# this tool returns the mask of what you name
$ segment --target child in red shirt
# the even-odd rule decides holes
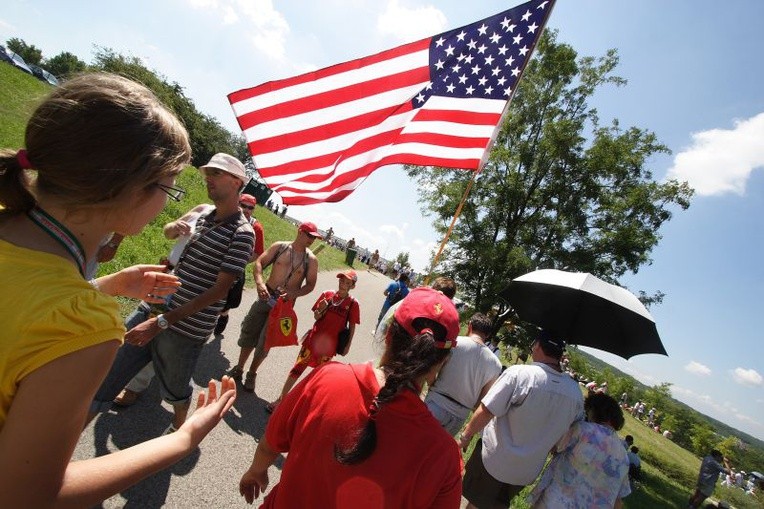
[[[312,308],[316,320],[311,330],[305,336],[295,364],[289,373],[278,399],[265,407],[268,412],[272,412],[282,399],[291,389],[308,366],[315,368],[331,360],[335,354],[346,355],[349,351],[357,324],[360,324],[360,310],[358,302],[348,292],[354,288],[357,281],[357,275],[354,270],[350,269],[337,274],[338,282],[338,291],[327,290],[322,293],[314,304]],[[337,351],[338,333],[348,325],[349,331],[349,339],[343,352]]]

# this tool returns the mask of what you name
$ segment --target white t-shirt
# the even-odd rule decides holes
[[[435,402],[442,408],[454,415],[465,418],[478,401],[482,388],[491,380],[497,377],[501,371],[501,363],[487,347],[478,343],[469,337],[461,336],[457,340],[457,346],[452,349],[451,356],[440,372],[435,382],[428,392],[427,399]],[[442,393],[461,403],[460,405],[442,395]]]
[[[553,445],[557,443],[573,422],[583,418],[583,398],[578,385],[568,374],[561,373],[542,363],[536,362],[530,365],[514,365],[503,372],[482,401],[489,411],[495,416],[483,430],[482,460],[487,472],[500,481],[514,485],[523,486],[532,483],[542,470],[546,458]]]

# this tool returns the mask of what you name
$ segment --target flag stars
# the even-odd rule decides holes
[[[492,86],[488,86],[485,90],[486,95],[491,95],[493,91],[493,87]]]
[[[505,17],[500,23],[502,27],[503,27],[505,31],[509,31],[509,26],[511,22],[511,19]]]
[[[468,78],[467,76],[463,74],[458,79],[458,80],[460,84],[464,84],[467,82]]]
[[[528,33],[535,33],[535,32],[538,27],[539,26],[534,23],[533,24],[528,26],[527,29],[528,29]]]
[[[484,23],[478,30],[479,34],[482,36],[486,35],[488,28]]]
[[[510,87],[508,87],[504,89],[504,95],[508,97],[511,96],[512,90]]]
[[[461,52],[457,58],[458,61],[462,61],[467,57],[462,53]]]
[[[465,90],[466,94],[471,95],[473,95],[475,88],[471,86],[468,86]]]
[[[520,69],[516,67],[511,70],[511,74],[513,77],[517,77],[520,73]]]
[[[467,55],[464,61],[467,64],[471,64],[474,57],[471,55]]]
[[[443,70],[445,63],[440,59],[434,64],[437,70]]]
[[[455,49],[453,46],[449,45],[445,50],[445,52],[449,57],[453,56]]]
[[[483,54],[487,49],[488,48],[484,45],[482,45],[477,48],[478,53]]]
[[[509,48],[506,47],[506,45],[502,45],[499,49],[498,47],[499,56],[500,54],[501,56],[505,55]]]
[[[455,89],[455,85],[451,84],[449,84],[446,88],[448,92],[449,93],[453,93]]]
[[[452,67],[452,71],[455,73],[457,73],[461,70],[461,66],[458,64],[457,64]]]
[[[475,50],[477,46],[477,42],[471,39],[467,45],[471,50]]]
[[[421,93],[419,93],[416,98],[416,99],[419,103],[423,103],[425,99],[425,96]]]
[[[445,40],[446,39],[441,36],[437,41],[436,39],[436,47],[440,47],[444,44]]]
[[[485,61],[486,65],[490,66],[493,64],[494,58],[493,56],[489,55],[489,56],[485,58]]]
[[[523,46],[519,51],[520,56],[524,56],[529,52],[529,48],[527,46]]]
[[[501,38],[501,36],[496,33],[492,33],[494,34],[490,37],[490,39],[494,44],[498,44]]]
[[[474,65],[476,66],[473,66],[471,70],[472,70],[472,74],[475,75],[479,74],[481,69],[478,65]]]
[[[504,77],[502,77],[497,80],[497,84],[500,86],[502,86],[506,83],[507,79]]]
[[[519,45],[523,37],[519,34],[513,38],[513,42],[515,45]]]
[[[545,9],[546,5],[548,4],[548,0],[544,0],[546,1],[540,2],[542,3],[538,5],[540,6],[537,6],[537,9]]]
[[[526,11],[526,12],[522,17],[522,21],[528,21],[529,18],[530,20],[531,15],[532,15],[530,11]]]
[[[513,65],[514,61],[514,57],[511,56],[505,60],[506,66],[509,67]]]
[[[467,34],[462,30],[457,36],[457,40],[461,42],[462,42]]]
[[[485,77],[481,77],[478,81],[479,85],[481,86],[485,86],[487,82],[487,78]]]
[[[496,67],[491,70],[492,76],[498,76],[501,72],[501,68],[497,67]]]

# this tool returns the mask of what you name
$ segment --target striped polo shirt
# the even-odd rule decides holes
[[[220,223],[215,223],[216,208],[197,220],[196,229],[174,271],[183,285],[172,297],[168,306],[170,310],[180,307],[213,287],[221,270],[243,277],[245,268],[254,249],[254,234],[252,226],[240,212],[225,219]],[[193,339],[205,341],[213,331],[219,312],[223,309],[226,297],[171,325],[170,329]]]

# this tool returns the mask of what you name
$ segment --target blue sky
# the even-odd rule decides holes
[[[694,408],[764,440],[764,347],[756,321],[764,310],[762,252],[764,248],[764,99],[760,59],[764,46],[759,24],[764,17],[764,1],[653,0],[559,0],[548,25],[582,55],[600,56],[609,48],[618,48],[621,60],[617,73],[630,81],[626,87],[602,90],[592,100],[604,122],[617,117],[623,125],[652,129],[674,153],[650,161],[656,179],[671,177],[689,181],[697,192],[689,211],[677,213],[661,232],[664,238],[652,254],[653,264],[622,280],[631,290],[665,291],[665,301],[651,310],[670,357],[643,355],[627,361],[592,351],[647,384],[672,382],[674,395]],[[451,29],[507,9],[518,2],[440,0],[338,0],[275,2],[264,0],[134,0],[130,2],[6,0],[0,13],[0,39],[19,37],[41,48],[47,57],[67,50],[90,62],[95,44],[141,58],[145,64],[181,84],[202,111],[211,114],[232,131],[238,128],[225,96],[232,91],[356,58]],[[415,269],[423,269],[439,240],[418,207],[415,189],[398,167],[378,169],[353,195],[341,203],[290,208],[290,215],[312,221],[391,257],[402,251],[410,252]]]

